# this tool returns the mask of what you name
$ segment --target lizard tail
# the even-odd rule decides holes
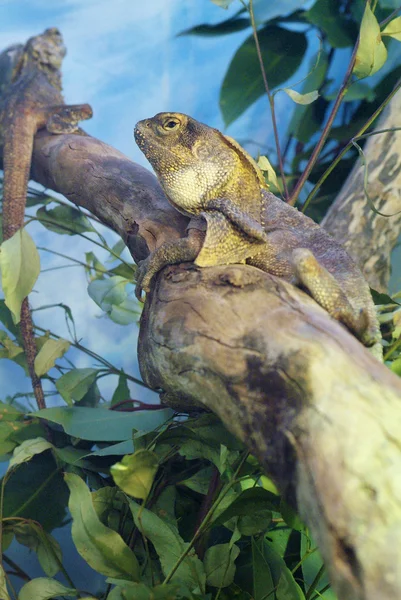
[[[20,326],[24,349],[27,361],[30,376],[34,393],[38,408],[41,409],[46,408],[44,393],[40,379],[36,374],[34,366],[34,363],[37,351],[34,335],[32,318],[28,302],[28,298],[24,298],[21,308],[21,315]]]
[[[3,168],[4,172],[3,191],[3,236],[5,240],[13,236],[24,224],[26,197],[30,170],[34,136],[38,128],[38,118],[33,114],[28,118],[19,119],[17,123],[11,123],[6,132],[3,155]],[[41,409],[46,407],[43,389],[40,379],[35,372],[34,363],[37,352],[31,315],[27,297],[22,302],[21,311],[20,328],[30,376],[34,393],[38,408]]]

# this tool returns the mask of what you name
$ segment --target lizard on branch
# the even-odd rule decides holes
[[[3,185],[3,234],[4,240],[11,238],[24,224],[24,220],[27,190],[31,164],[34,136],[39,129],[46,127],[50,133],[71,133],[78,130],[78,121],[92,117],[92,110],[88,104],[65,106],[61,92],[61,64],[66,52],[61,35],[56,28],[46,29],[43,34],[33,37],[23,46],[15,46],[10,49],[10,67],[7,85],[3,85],[0,91],[0,151],[3,155],[4,180]],[[36,400],[39,408],[45,408],[44,395],[40,379],[35,373],[34,364],[36,349],[31,316],[27,297],[21,307],[20,328],[29,371]]]
[[[381,360],[382,356],[379,325],[368,285],[358,267],[344,249],[323,229],[309,218],[270,193],[260,170],[248,153],[234,140],[186,115],[179,113],[159,113],[155,117],[141,121],[135,127],[135,138],[138,145],[152,165],[169,200],[175,208],[191,218],[187,237],[163,244],[138,266],[137,295],[141,299],[142,290],[148,291],[153,277],[164,265],[190,261],[201,267],[244,262],[302,287],[333,317],[341,322]]]

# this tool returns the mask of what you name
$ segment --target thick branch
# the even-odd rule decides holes
[[[35,138],[31,175],[36,181],[62,194],[77,205],[87,209],[107,225],[119,233],[127,244],[135,260],[140,261],[164,241],[183,236],[188,220],[169,205],[155,176],[139,165],[131,161],[117,150],[95,138],[84,135],[52,135],[42,130]]]
[[[401,528],[401,491],[397,484],[401,470],[401,448],[398,440],[401,423],[401,382],[387,368],[379,363],[338,323],[334,321],[306,295],[298,289],[248,266],[236,266],[200,269],[188,265],[165,269],[158,278],[152,296],[147,300],[141,326],[139,356],[143,377],[154,386],[165,390],[187,404],[203,404],[218,414],[228,428],[242,439],[274,478],[286,497],[297,500],[300,511],[318,541],[340,598],[363,600],[391,600],[401,596],[400,548]],[[52,136],[42,131],[35,141],[32,172],[36,180],[62,193],[78,205],[87,208],[126,239],[134,256],[138,261],[165,240],[180,237],[184,232],[187,220],[169,206],[153,176],[112,148],[89,136]]]
[[[346,181],[341,192],[327,214],[322,224],[344,246],[357,262],[363,271],[371,287],[380,291],[386,291],[390,275],[391,259],[391,252],[396,243],[401,231],[401,131],[392,131],[371,137],[365,146],[364,151],[368,165],[369,178],[368,193],[378,211],[387,215],[399,214],[391,217],[384,217],[377,214],[372,210],[366,197],[363,184],[364,171],[359,160]],[[379,123],[377,129],[389,129],[400,126],[401,98],[401,90],[394,97]]]
[[[301,514],[316,536],[340,599],[392,600],[401,596],[401,543],[401,489],[398,484],[401,470],[401,382],[307,296],[299,290],[256,269],[240,265],[199,270],[192,267],[170,267],[165,270],[145,307],[139,343],[139,356],[145,380],[172,395],[197,404],[203,404],[219,415],[228,428],[242,440],[276,481],[285,496],[296,500]]]

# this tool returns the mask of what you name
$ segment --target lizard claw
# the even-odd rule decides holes
[[[136,297],[139,301],[143,303],[142,293],[144,290],[147,294],[150,290],[150,283],[152,278],[152,274],[148,272],[149,264],[149,257],[138,264],[136,275],[136,284],[135,293]]]

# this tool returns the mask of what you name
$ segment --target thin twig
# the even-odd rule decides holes
[[[312,154],[288,201],[290,205],[294,206],[299,196],[300,192],[307,180],[325,143],[342,101],[348,89],[355,63],[356,56],[359,44],[359,36],[355,44],[348,68],[338,93],[331,112],[325,126]]]
[[[274,97],[271,93],[268,83],[259,42],[253,8],[253,0],[249,0],[249,12],[256,48],[257,54],[263,79],[264,85],[270,105],[272,122],[279,166],[280,173],[283,184],[284,195],[287,201],[289,196],[284,170],[283,159],[281,151],[276,118],[274,101]]]

